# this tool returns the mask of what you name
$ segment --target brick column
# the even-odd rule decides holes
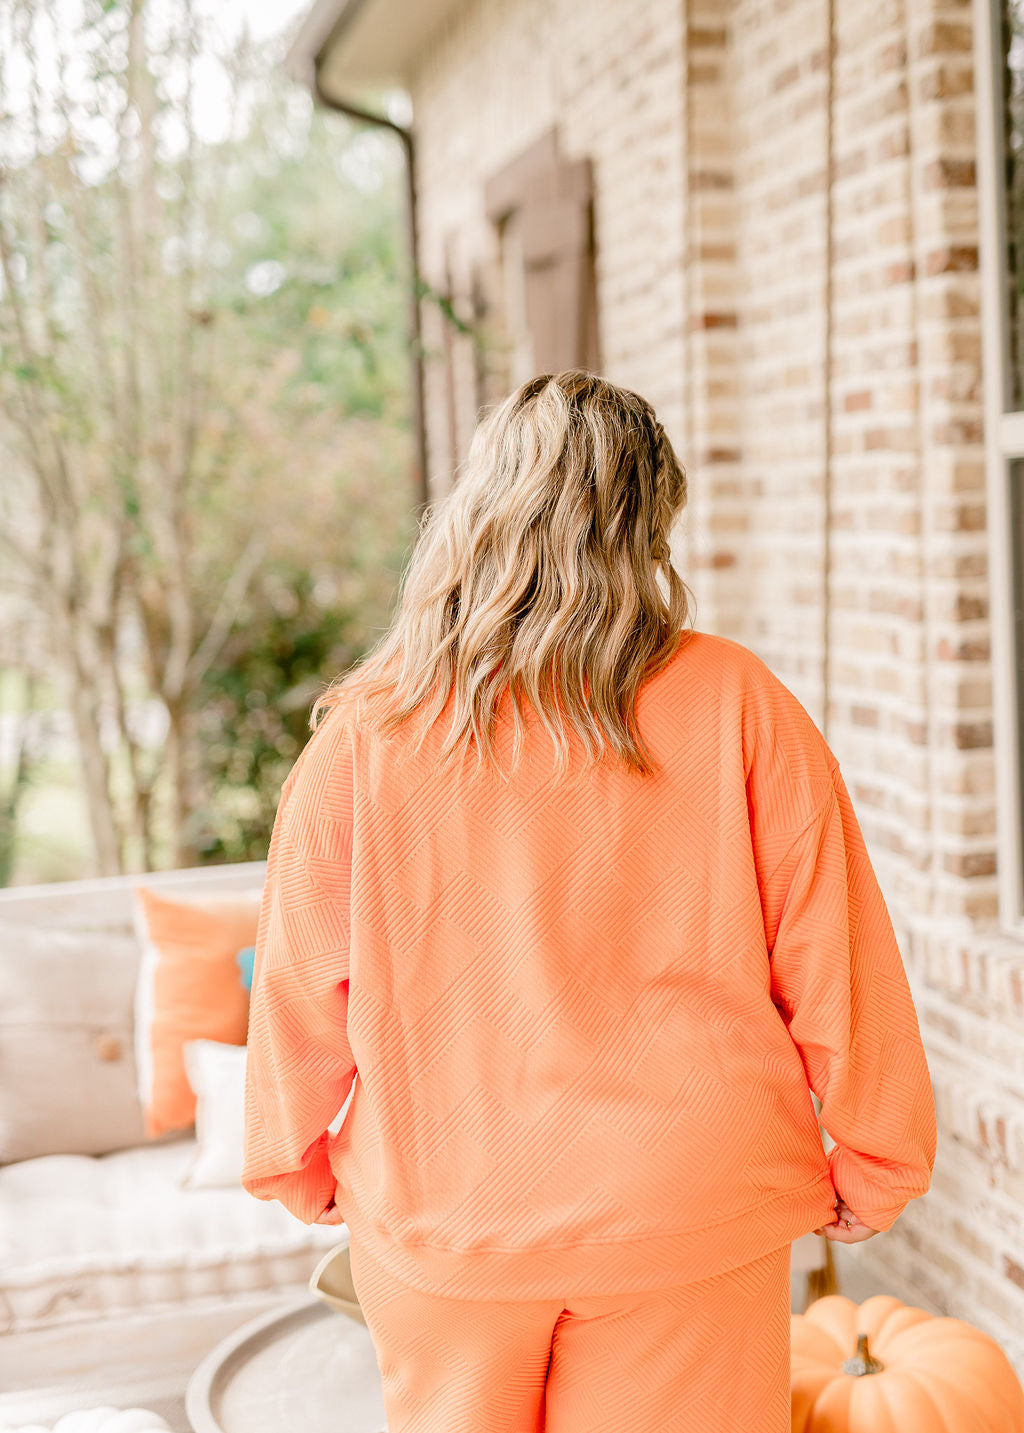
[[[723,580],[723,574],[738,567],[736,533],[747,526],[741,496],[737,411],[736,364],[737,339],[735,209],[728,61],[728,35],[721,8],[711,0],[698,0],[688,7],[686,91],[686,248],[685,253],[687,324],[686,399],[687,463],[690,493],[690,549],[688,579],[698,599],[697,626],[727,632],[737,621],[729,600],[737,585]]]

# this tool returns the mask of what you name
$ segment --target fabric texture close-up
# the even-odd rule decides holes
[[[567,1294],[554,1299],[479,1301],[430,1296],[400,1283],[371,1259],[361,1242],[352,1241],[352,1281],[378,1353],[388,1433],[459,1433],[608,1433],[649,1428],[674,1433],[791,1429],[790,1375],[789,1244],[721,1274],[642,1293],[590,1296]]]
[[[568,776],[552,776],[552,744],[531,715],[522,763],[508,782],[469,758],[454,777],[434,766],[443,719],[416,752],[402,731],[383,737],[360,724],[358,701],[338,702],[315,730],[286,779],[273,829],[256,940],[245,1087],[245,1188],[312,1224],[334,1201],[356,1241],[405,1286],[461,1299],[541,1299],[659,1289],[733,1270],[832,1220],[837,1192],[863,1222],[882,1232],[929,1186],[936,1153],[936,1110],[918,1019],[895,934],[838,761],[803,705],[762,660],[740,643],[696,629],[639,692],[635,716],[659,768],[643,776],[609,759],[587,766],[575,747]],[[506,755],[512,726],[498,722],[495,744]],[[351,1090],[341,1128],[327,1130]],[[834,1143],[826,1155],[818,1120]]]

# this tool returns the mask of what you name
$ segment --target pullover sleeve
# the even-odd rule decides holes
[[[246,1060],[243,1187],[258,1200],[277,1200],[304,1223],[311,1224],[331,1205],[337,1185],[328,1158],[329,1125],[341,1109],[357,1071],[347,1035],[348,985],[348,897],[351,851],[351,821],[346,818],[344,781],[335,778],[336,725],[330,712],[311,736],[285,781],[270,841],[256,940]]]
[[[777,831],[755,849],[769,955],[771,996],[802,1058],[809,1087],[820,1100],[820,1121],[834,1143],[827,1156],[834,1188],[864,1223],[881,1232],[890,1229],[908,1202],[928,1191],[935,1159],[937,1135],[934,1097],[916,1012],[895,934],[841,771],[817,733],[829,778],[815,812],[787,840]],[[777,769],[770,781],[784,784],[786,775]]]

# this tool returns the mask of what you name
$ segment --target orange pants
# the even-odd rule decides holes
[[[376,1350],[389,1433],[790,1433],[790,1243],[726,1273],[652,1292],[495,1303],[428,1295],[405,1285],[369,1257],[353,1237],[349,1253],[353,1283]]]

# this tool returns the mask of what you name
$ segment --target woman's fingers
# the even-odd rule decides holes
[[[826,1226],[823,1230],[825,1237],[835,1242],[850,1244],[862,1242],[872,1237],[878,1232],[863,1224],[859,1224],[849,1228],[844,1224]]]
[[[332,1199],[331,1204],[316,1217],[315,1223],[329,1225],[335,1225],[343,1222],[343,1215]]]
[[[850,1216],[849,1223],[844,1217],[833,1223],[817,1228],[813,1232],[835,1241],[845,1243],[854,1243],[861,1242],[871,1237],[878,1232],[865,1224],[854,1216]]]
[[[819,1227],[812,1232],[845,1244],[861,1242],[878,1232],[862,1222],[838,1194],[834,1206],[836,1213],[836,1220],[830,1224]]]

